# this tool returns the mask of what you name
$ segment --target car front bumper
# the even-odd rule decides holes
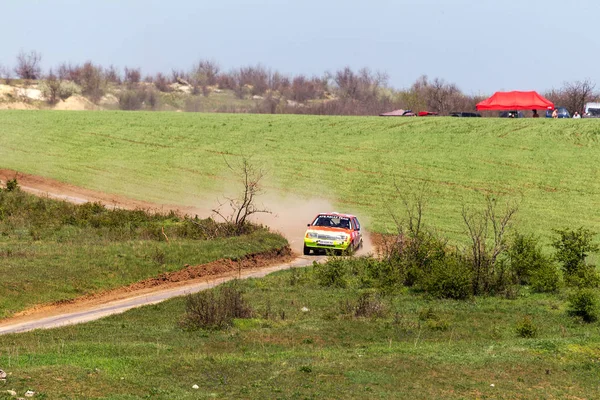
[[[347,250],[349,247],[351,242],[349,241],[338,240],[326,241],[320,239],[304,238],[304,244],[307,248],[316,249],[322,249],[343,250]]]

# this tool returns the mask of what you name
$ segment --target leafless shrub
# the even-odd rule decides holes
[[[140,82],[141,78],[141,70],[138,68],[131,68],[125,67],[124,72],[124,81],[130,89],[131,88],[132,88]]]
[[[94,102],[97,102],[101,99],[105,92],[105,82],[103,78],[102,68],[99,66],[95,66],[91,61],[87,61],[80,69],[77,74],[79,81],[75,81],[82,87],[82,94]]]
[[[219,89],[232,90],[234,90],[236,86],[236,82],[235,78],[230,74],[232,73],[228,73],[226,74],[220,74],[217,78],[217,82],[216,82]]]
[[[11,72],[9,68],[1,64],[0,65],[0,80],[3,80],[5,84],[9,85],[11,82]]]
[[[14,70],[17,76],[22,79],[29,80],[35,80],[41,78],[41,63],[42,57],[41,53],[34,51],[27,53],[21,51],[17,56],[17,64]]]
[[[377,97],[379,93],[379,89],[386,86],[388,78],[387,74],[380,72],[372,73],[368,68],[364,68],[355,73],[350,67],[346,67],[336,72],[333,79],[336,85],[340,97],[344,99],[351,99],[359,101],[369,101]]]
[[[167,77],[163,74],[158,72],[154,78],[154,84],[157,89],[158,90],[162,92],[170,92],[173,90],[171,87]]]
[[[469,249],[473,275],[473,294],[490,293],[498,290],[502,290],[507,283],[508,276],[504,275],[505,271],[498,264],[498,256],[507,250],[505,235],[511,221],[519,208],[514,204],[507,204],[504,210],[499,213],[497,209],[496,199],[488,195],[486,199],[486,205],[483,211],[468,210],[466,206],[463,206],[462,215],[471,244]]]
[[[209,60],[200,60],[192,69],[190,75],[193,85],[197,85],[202,87],[216,85],[220,71],[220,67],[215,61]]]
[[[218,330],[226,328],[232,325],[234,319],[239,318],[249,318],[253,316],[253,311],[243,298],[241,290],[234,285],[222,286],[212,290],[202,291],[188,296],[186,300],[186,312],[180,324],[184,329],[201,329]]]
[[[46,99],[48,103],[52,105],[57,103],[61,97],[61,92],[62,80],[57,77],[51,68],[43,83],[41,87],[42,94]]]
[[[356,318],[378,318],[385,317],[389,312],[389,308],[380,297],[369,292],[365,292],[360,294],[356,300],[345,299],[340,302],[340,308],[343,315],[347,315]]]
[[[159,107],[160,99],[156,91],[142,87],[126,90],[118,94],[119,109],[128,111],[139,110],[145,107],[149,109],[154,110]]]
[[[117,84],[117,85],[122,83],[122,80],[121,75],[117,68],[113,65],[110,65],[104,72],[104,76],[106,81],[112,83]]]
[[[76,65],[75,66],[65,63],[61,63],[57,69],[57,74],[58,78],[64,81],[71,81],[81,85],[81,67]]]
[[[318,93],[317,88],[315,84],[312,80],[308,80],[305,76],[299,75],[294,78],[292,82],[291,89],[291,97],[294,101],[301,102],[306,102],[307,100],[314,99],[318,97]]]
[[[229,169],[243,186],[242,193],[237,197],[226,197],[224,202],[220,203],[218,208],[211,210],[226,222],[235,226],[238,233],[240,234],[244,232],[250,216],[259,213],[270,213],[270,211],[257,205],[257,198],[263,191],[261,186],[261,182],[265,176],[265,171],[257,167],[246,157],[242,157],[239,163],[235,164],[229,163],[226,159],[225,161]]]
[[[431,82],[425,74],[416,80],[408,91],[401,93],[400,96],[409,109],[416,111],[424,111],[424,110],[437,112],[441,115],[447,115],[453,111],[474,110],[476,103],[472,98],[465,96],[455,84],[447,82],[439,78],[434,78]]]
[[[583,113],[586,102],[590,101],[593,96],[595,85],[590,79],[586,79],[583,81],[565,82],[562,90],[564,94],[564,105],[571,113],[578,112]]]

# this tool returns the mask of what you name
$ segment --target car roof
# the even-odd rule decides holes
[[[355,218],[355,216],[350,214],[344,214],[336,212],[322,212],[317,215],[317,217],[320,216],[335,216],[347,218]]]

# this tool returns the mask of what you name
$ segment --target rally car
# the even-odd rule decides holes
[[[358,249],[362,246],[362,234],[360,224],[356,216],[348,214],[342,214],[335,212],[329,213],[320,213],[314,218],[313,222],[309,224],[304,239],[304,255],[309,255],[311,250],[315,253],[331,250],[337,253],[350,253]]]

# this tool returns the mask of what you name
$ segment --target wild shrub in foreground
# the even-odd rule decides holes
[[[533,291],[540,293],[544,293],[557,292],[560,288],[562,284],[561,277],[557,268],[552,262],[548,262],[548,263],[540,266],[540,268],[533,272],[529,278],[530,285]]]
[[[186,302],[186,312],[181,322],[181,326],[186,329],[200,329],[217,330],[226,328],[231,326],[235,318],[248,318],[252,317],[253,312],[251,308],[244,299],[241,291],[235,283],[231,285],[221,286],[212,290],[203,291],[188,296]]]
[[[568,314],[572,316],[579,317],[586,322],[594,322],[598,320],[600,309],[600,301],[595,290],[587,288],[581,289],[569,297],[569,303]]]
[[[568,229],[562,229],[554,231],[560,236],[552,243],[556,250],[555,256],[561,265],[565,276],[565,281],[571,285],[581,287],[594,287],[599,285],[600,278],[595,270],[595,267],[586,263],[588,254],[599,250],[599,246],[592,242],[594,233],[587,229],[581,227],[576,230]]]
[[[433,263],[429,272],[422,280],[422,287],[425,291],[433,296],[441,298],[460,299],[464,299],[469,298],[472,294],[472,272],[469,264],[463,258],[456,255],[451,255]]]
[[[334,257],[324,264],[314,264],[314,271],[318,282],[321,286],[328,287],[346,288],[348,284],[347,279],[348,268],[346,259],[339,257]]]
[[[516,333],[519,337],[526,338],[532,338],[536,336],[538,330],[530,316],[526,316],[520,320],[517,324],[515,329]]]
[[[551,260],[543,254],[538,238],[533,235],[525,235],[517,232],[513,236],[510,244],[507,250],[507,255],[511,270],[515,276],[518,284],[530,284],[533,275],[542,270],[548,270],[548,264],[551,264]]]
[[[345,299],[341,301],[340,306],[342,314],[354,317],[355,318],[375,318],[387,316],[389,309],[379,296],[370,292],[364,292],[359,295],[357,299]]]

